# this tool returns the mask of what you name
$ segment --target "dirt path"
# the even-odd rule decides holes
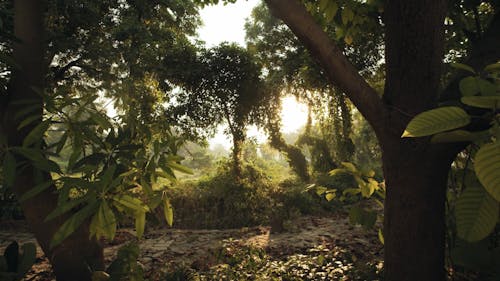
[[[265,226],[226,230],[197,230],[159,229],[147,231],[145,237],[139,243],[141,250],[140,262],[144,265],[146,271],[163,267],[167,264],[183,264],[199,270],[205,270],[212,266],[217,264],[217,253],[223,245],[225,240],[230,239],[242,245],[251,245],[265,250],[268,254],[279,258],[292,254],[301,253],[313,247],[322,245],[330,249],[337,247],[344,249],[352,255],[355,260],[377,260],[381,258],[382,245],[377,240],[376,230],[366,231],[359,227],[352,226],[345,215],[333,215],[328,217],[301,217],[288,224],[286,232],[280,233],[271,233],[270,228]],[[14,239],[21,243],[35,242],[33,236],[21,227],[0,229],[0,252]],[[37,262],[30,273],[29,280],[54,280],[49,263],[38,246],[37,255]],[[135,239],[132,230],[124,229],[118,231],[116,239],[109,243],[105,250],[105,256],[107,263],[115,257],[118,248],[127,242]]]

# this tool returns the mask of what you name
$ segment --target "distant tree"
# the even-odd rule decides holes
[[[251,54],[244,49],[235,45],[224,43],[216,47],[201,51],[194,59],[195,70],[188,73],[179,73],[179,80],[183,79],[186,83],[182,84],[182,91],[177,92],[172,109],[174,117],[187,131],[200,129],[214,132],[219,125],[227,124],[226,134],[232,137],[233,145],[232,156],[234,172],[237,178],[241,176],[242,146],[245,140],[246,130],[247,125],[258,122],[259,118],[258,109],[261,104],[265,90],[264,85],[260,79],[261,69]]]

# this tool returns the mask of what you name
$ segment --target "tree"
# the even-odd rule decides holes
[[[441,84],[445,46],[445,17],[447,13],[446,1],[387,1],[377,10],[383,12],[378,19],[384,22],[386,75],[384,92],[382,98],[359,74],[357,69],[350,63],[337,45],[311,15],[300,1],[265,0],[273,14],[284,21],[303,44],[322,66],[328,79],[345,93],[374,129],[382,150],[383,167],[387,190],[384,215],[385,267],[386,280],[445,280],[444,267],[444,242],[445,220],[444,207],[447,178],[451,163],[464,144],[431,144],[428,138],[402,139],[401,136],[411,118],[420,112],[436,107],[439,98],[458,91],[456,78],[451,80],[447,87],[441,90]],[[496,34],[499,29],[500,19],[497,2],[486,2],[494,15],[488,26],[483,28],[467,51],[466,63],[479,69],[499,59],[498,47],[500,38]],[[348,3],[331,2],[336,4],[341,17],[348,23],[356,17],[357,11],[350,9]],[[366,6],[378,5],[377,1],[367,1]]]
[[[98,239],[103,236],[112,238],[116,230],[115,211],[122,210],[135,216],[138,235],[144,230],[145,212],[164,201],[166,219],[171,223],[171,207],[168,202],[150,192],[158,177],[173,178],[173,169],[184,170],[178,163],[180,159],[174,156],[180,141],[167,131],[168,124],[160,122],[160,108],[156,104],[169,86],[165,79],[157,76],[166,50],[178,42],[187,41],[186,34],[192,34],[197,23],[197,10],[191,1],[172,3],[147,3],[115,1],[88,1],[76,3],[69,1],[20,1],[14,1],[14,7],[2,0],[2,22],[7,28],[1,32],[1,120],[0,133],[4,183],[13,189],[19,199],[27,221],[54,268],[58,280],[90,280],[92,271],[104,269],[103,251]],[[120,126],[108,120],[95,101],[100,91],[112,96],[118,93],[118,109],[122,114]],[[129,196],[139,185],[149,201],[142,202]],[[71,144],[68,157],[64,157],[65,165],[60,165],[52,160]],[[67,174],[73,172],[83,175],[79,178]],[[132,113],[137,114],[132,118],[124,118]],[[53,172],[59,176],[52,178]]]
[[[241,166],[242,150],[245,139],[246,126],[252,123],[258,122],[258,107],[260,106],[265,88],[260,79],[260,67],[246,50],[240,47],[223,43],[222,45],[203,51],[196,61],[196,71],[192,71],[188,76],[179,78],[189,82],[183,84],[184,91],[179,92],[173,110],[176,119],[185,122],[184,127],[189,129],[198,128],[214,130],[220,125],[224,123],[228,124],[227,134],[231,135],[233,142],[232,156],[234,172],[237,178],[241,176]],[[185,75],[183,72],[178,74]]]
[[[351,121],[352,117],[351,106],[344,94],[330,85],[323,70],[285,24],[271,15],[268,9],[263,2],[252,11],[252,17],[245,25],[247,42],[250,50],[254,51],[266,70],[265,76],[268,83],[274,87],[276,95],[293,94],[308,105],[314,114],[319,134],[313,135],[313,131],[307,130],[301,140],[300,145],[311,147],[312,151],[317,151],[322,154],[319,158],[326,159],[333,165],[322,165],[326,170],[335,168],[335,162],[350,161],[353,151],[351,136],[352,126]],[[371,79],[379,71],[382,52],[382,32],[375,24],[365,25],[364,32],[353,33],[352,28],[348,29],[327,20],[318,15],[316,17],[331,37],[344,40],[339,41],[340,46],[349,59],[353,60],[357,68],[361,70],[364,77]],[[278,131],[279,127],[275,122],[267,126],[272,143],[276,145],[280,144]],[[279,119],[279,112],[274,112],[274,116],[268,118],[274,120]],[[276,146],[286,153],[288,146]],[[356,9],[363,9],[362,5],[354,3]],[[280,98],[275,98],[273,102],[277,103]],[[370,19],[363,19],[364,23]],[[293,160],[290,165],[294,167]]]

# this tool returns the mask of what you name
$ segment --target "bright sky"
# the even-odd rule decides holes
[[[198,30],[199,38],[206,42],[207,46],[211,47],[225,41],[230,42],[235,42],[242,46],[245,46],[245,33],[244,29],[245,19],[250,17],[251,11],[259,2],[259,0],[248,0],[244,1],[240,0],[233,4],[210,6],[205,7],[200,13],[204,23],[204,26]],[[298,103],[294,97],[288,96],[282,100],[283,107],[282,114],[283,127],[282,132],[286,133],[295,131],[304,125],[307,120],[307,106]],[[211,148],[220,143],[227,148],[231,148],[231,142],[228,137],[223,134],[222,127],[213,139],[209,140]],[[248,138],[256,138],[260,143],[266,142],[267,138],[263,133],[254,127],[250,127],[247,133]]]

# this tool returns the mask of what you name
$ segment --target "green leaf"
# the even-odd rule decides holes
[[[26,118],[18,125],[17,129],[19,130],[30,124],[34,122],[34,121],[41,120],[42,118],[40,114],[37,114],[30,116]]]
[[[463,239],[470,242],[478,241],[483,239],[491,233],[495,227],[498,220],[499,209],[499,205],[482,187],[473,185],[466,188],[457,201],[455,213],[456,217],[457,231],[458,236]]]
[[[145,226],[146,212],[142,211],[137,211],[135,214],[135,220],[136,236],[140,239],[142,236],[144,232]]]
[[[108,129],[112,127],[112,125],[109,121],[107,117],[103,114],[99,112],[95,112],[91,110],[89,110],[88,113],[89,113],[92,120],[103,129]]]
[[[441,143],[462,142],[472,142],[480,139],[485,134],[480,134],[463,130],[454,130],[454,131],[439,133],[433,136],[431,140],[432,143]]]
[[[325,15],[327,22],[331,22],[337,13],[338,9],[338,5],[337,3],[333,1],[329,1],[329,4],[325,10]]]
[[[37,195],[45,190],[54,184],[55,183],[51,180],[47,181],[37,185],[28,191],[23,194],[19,199],[20,202],[22,202],[31,198]]]
[[[61,154],[60,153],[64,147],[65,144],[68,138],[68,134],[69,133],[65,132],[64,133],[59,140],[57,144],[56,151],[57,154]]]
[[[28,134],[23,141],[22,147],[27,147],[41,140],[42,139],[44,134],[47,130],[51,124],[51,120],[49,119],[44,121],[40,123],[32,130]]]
[[[46,217],[44,221],[47,222],[69,211],[88,200],[88,197],[83,197],[81,198],[64,202],[59,205]]]
[[[349,162],[341,162],[341,165],[345,167],[346,169],[347,170],[352,173],[358,173],[358,171],[354,164],[353,164]]]
[[[329,201],[333,200],[336,196],[336,193],[334,192],[328,192],[325,196],[326,200]]]
[[[167,198],[166,198],[163,200],[164,204],[164,212],[165,218],[167,222],[170,227],[173,225],[173,208],[171,203],[169,199]]]
[[[488,65],[484,68],[484,71],[489,72],[495,72],[500,71],[500,62],[498,63],[496,63]]]
[[[488,192],[495,200],[500,201],[500,142],[496,141],[498,142],[485,144],[481,146],[475,156],[474,168],[477,176],[479,180],[484,187]]]
[[[333,169],[335,170],[331,170],[329,173],[330,176],[335,176],[341,174],[349,174],[350,172],[346,169]]]
[[[354,14],[352,10],[348,7],[344,7],[344,8],[341,12],[341,17],[343,25],[347,25],[350,21],[352,21],[354,17]]]
[[[471,96],[475,95],[479,93],[479,88],[477,84],[477,81],[475,77],[470,76],[460,80],[459,85],[459,89],[463,97],[464,96]]]
[[[349,215],[349,219],[352,224],[359,224],[363,226],[364,228],[368,229],[372,228],[375,224],[377,217],[377,215],[375,211],[368,211],[358,206],[353,206],[350,210]]]
[[[431,135],[465,126],[470,123],[471,118],[461,107],[450,106],[448,107],[441,107],[423,112],[414,117],[409,123],[406,129],[402,135],[402,137],[418,137]]]
[[[193,171],[187,167],[184,166],[175,162],[169,161],[166,165],[172,169],[175,170],[185,173],[189,174],[193,174]]]
[[[467,65],[459,63],[450,63],[450,66],[454,68],[464,70],[469,72],[473,74],[475,74],[475,70],[471,67]]]
[[[113,197],[113,200],[121,205],[126,208],[127,208],[135,213],[136,212],[148,212],[149,210],[148,206],[143,205],[142,201],[136,198],[134,198],[128,195],[121,195]]]
[[[462,97],[461,100],[462,103],[471,106],[481,108],[492,109],[496,109],[500,108],[500,96],[469,96],[465,97]]]
[[[53,237],[50,244],[51,249],[63,242],[66,238],[72,234],[86,219],[96,212],[98,206],[98,202],[96,201],[89,204],[77,212],[67,220],[63,224],[56,232]]]
[[[93,217],[90,226],[91,231],[91,236],[95,235],[97,239],[104,237],[113,240],[116,234],[117,224],[115,216],[113,212],[105,200],[101,203],[98,211]]]
[[[17,165],[16,160],[13,154],[8,151],[5,154],[3,164],[3,170],[4,184],[9,187],[13,186],[15,180],[16,174],[16,169]]]
[[[385,243],[385,241],[384,236],[381,228],[380,230],[379,228],[378,233],[378,238],[379,240],[382,244],[383,246]]]

